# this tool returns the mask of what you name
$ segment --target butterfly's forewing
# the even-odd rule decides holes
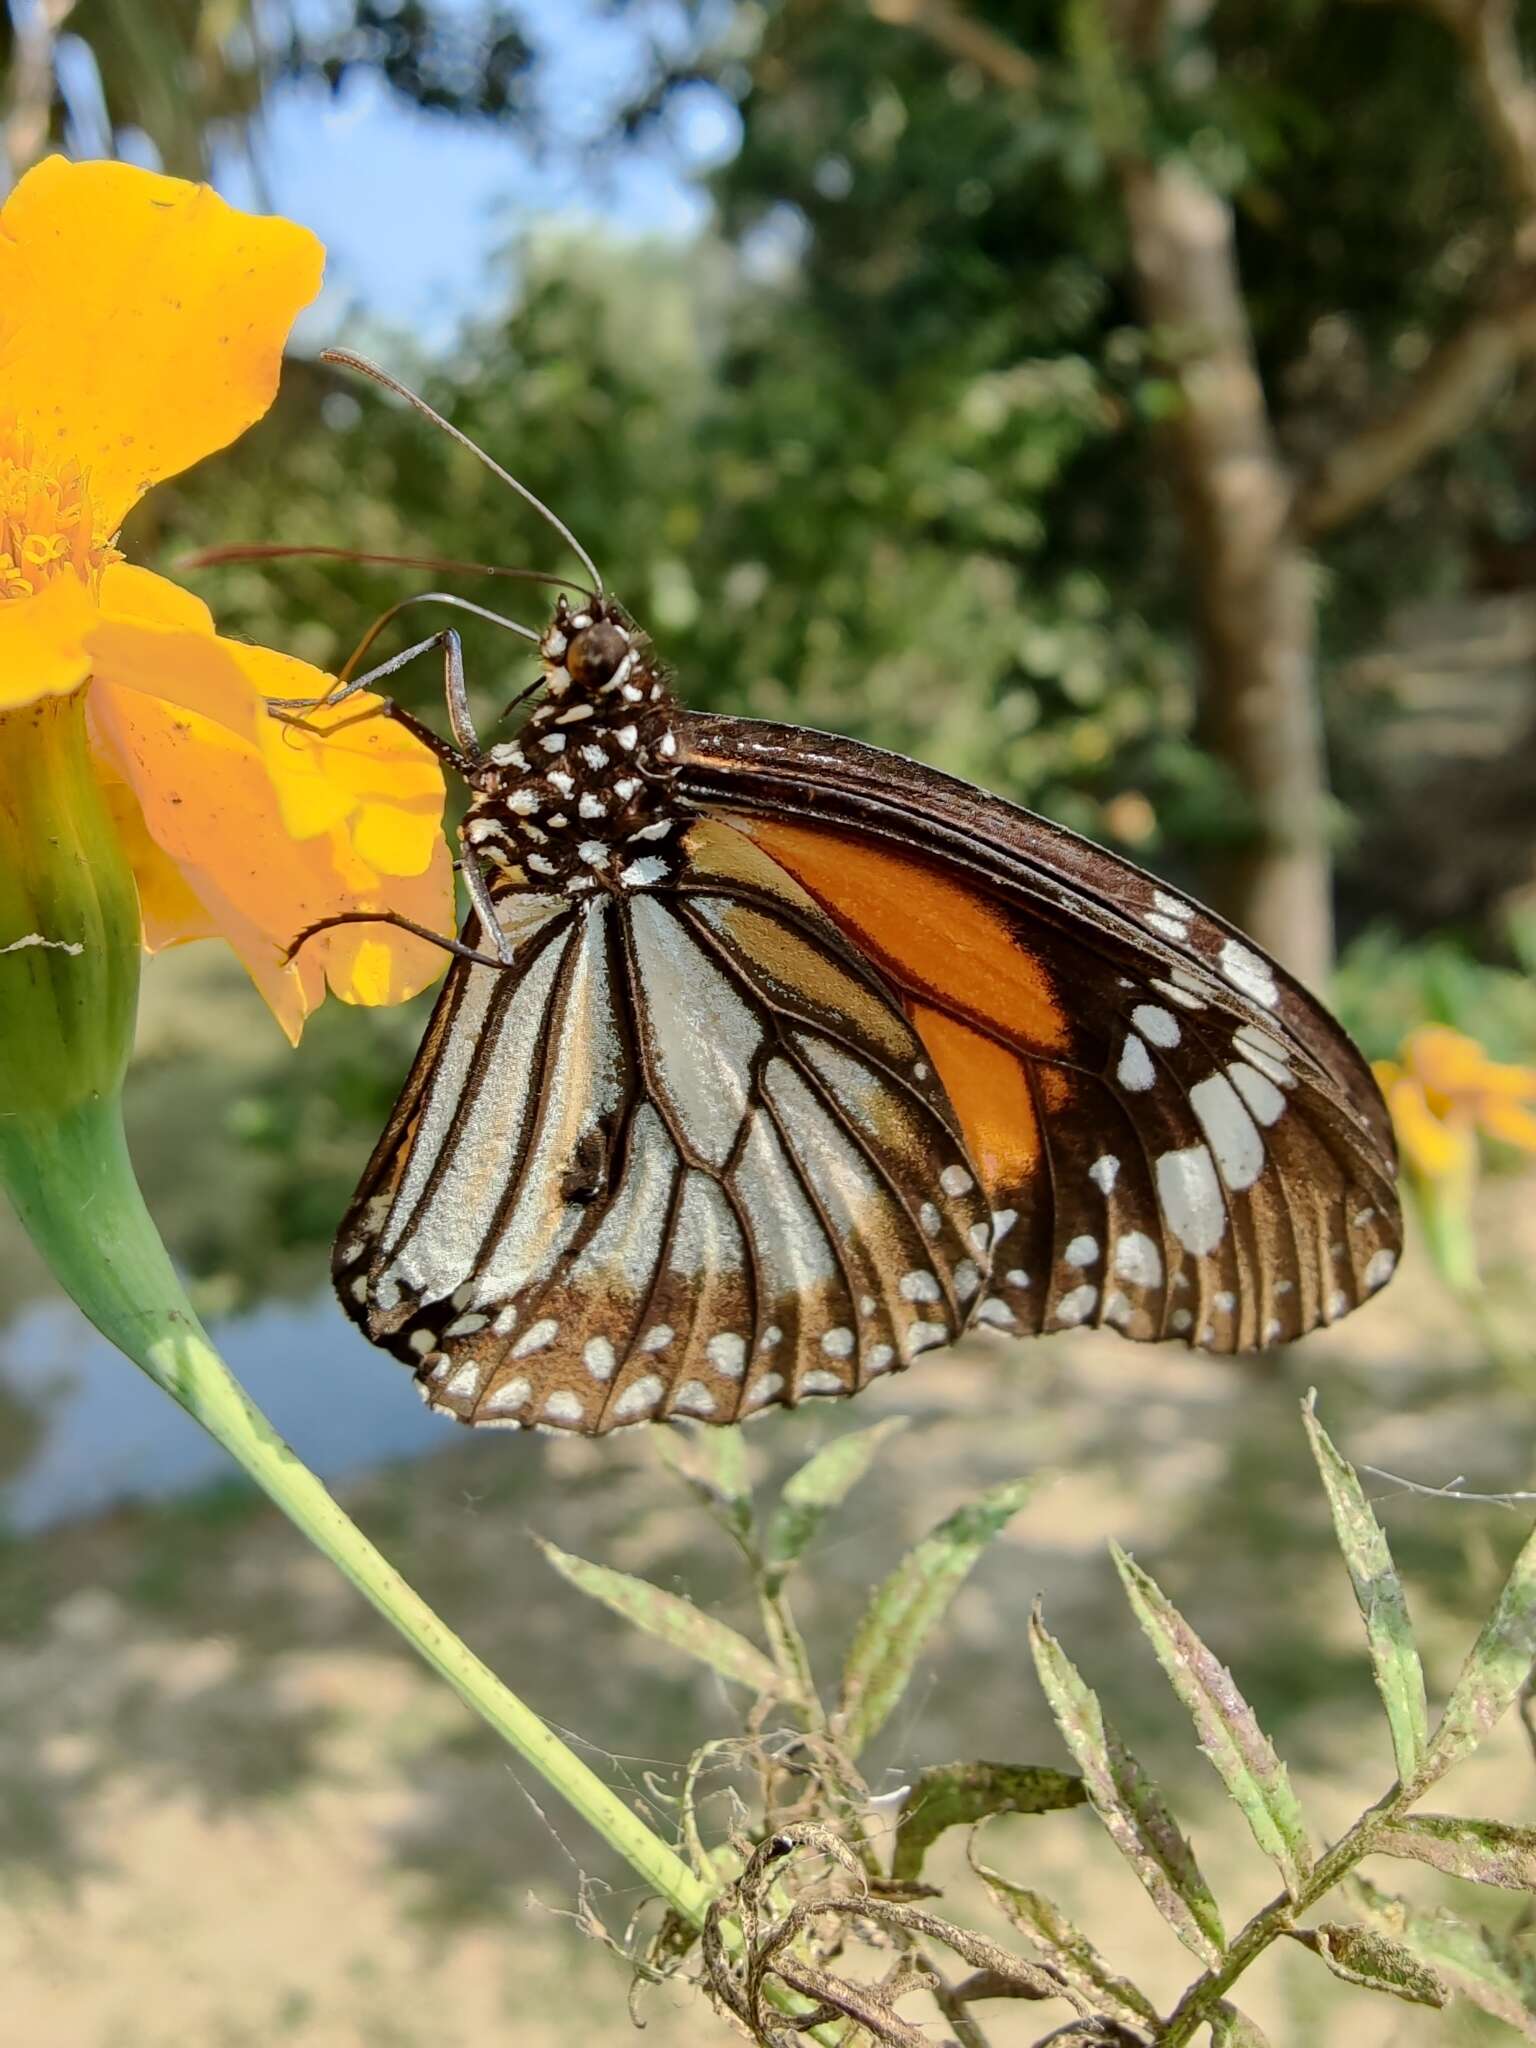
[[[806,1394],[845,1394],[959,1334],[982,1289],[990,1237],[986,1203],[933,1062],[898,1001],[787,874],[729,827],[700,820],[690,832],[676,888],[572,898],[510,892],[496,906],[518,950],[511,970],[455,963],[414,1069],[338,1239],[335,1272],[343,1302],[370,1337],[413,1365],[429,1402],[468,1421],[598,1430],[671,1413],[722,1421]]]
[[[1370,1072],[1343,1032],[1302,989],[1222,921],[1101,849],[983,792],[893,755],[795,728],[684,713],[678,723],[681,792],[712,815],[728,819],[799,882],[902,999],[950,1097],[998,1220],[992,1279],[979,1319],[1016,1332],[1106,1323],[1135,1338],[1176,1335],[1221,1351],[1283,1341],[1345,1314],[1389,1277],[1401,1242],[1390,1126]]]

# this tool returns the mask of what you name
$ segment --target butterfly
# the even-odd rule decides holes
[[[728,1423],[812,1396],[845,1396],[978,1328],[1020,1337],[1088,1326],[1230,1353],[1268,1347],[1336,1322],[1388,1281],[1401,1246],[1391,1122],[1366,1063],[1322,1005],[1232,926],[1129,863],[983,789],[845,737],[687,709],[648,639],[578,549],[590,582],[560,596],[538,641],[540,699],[514,738],[483,749],[470,720],[456,635],[448,631],[344,685],[332,702],[434,645],[443,649],[454,746],[410,722],[465,777],[470,801],[458,833],[470,910],[420,1050],[339,1231],[332,1268],[341,1303],[365,1335],[411,1367],[428,1405],[470,1424],[601,1432],[662,1417]]]

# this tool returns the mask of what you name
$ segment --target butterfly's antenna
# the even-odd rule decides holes
[[[321,350],[321,361],[353,369],[398,395],[457,441],[527,502],[567,544],[579,559],[591,578],[598,596],[603,595],[603,581],[595,563],[570,530],[529,488],[521,483],[467,436],[410,389],[368,359],[344,349]]]
[[[528,568],[493,565],[426,556],[361,551],[320,544],[238,543],[199,549],[179,558],[175,566],[183,571],[237,563],[302,557],[334,559],[356,564],[419,567],[437,571],[471,573],[533,582],[574,590],[592,598],[600,593],[575,580]]]

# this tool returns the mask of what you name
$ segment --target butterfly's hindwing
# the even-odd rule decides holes
[[[958,1335],[978,1302],[989,1255],[988,1209],[930,1057],[898,1004],[794,883],[728,829],[702,824],[691,837],[686,888],[570,901],[509,893],[497,903],[520,937],[512,969],[455,964],[421,1055],[338,1241],[337,1289],[368,1334],[414,1366],[429,1402],[469,1421],[600,1430],[665,1414],[725,1421],[807,1395],[848,1393]]]

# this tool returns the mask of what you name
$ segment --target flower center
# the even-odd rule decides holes
[[[37,454],[31,437],[0,416],[0,601],[31,597],[57,576],[70,572],[91,583],[118,551],[95,538],[87,480],[79,464],[73,460],[51,461]]]

